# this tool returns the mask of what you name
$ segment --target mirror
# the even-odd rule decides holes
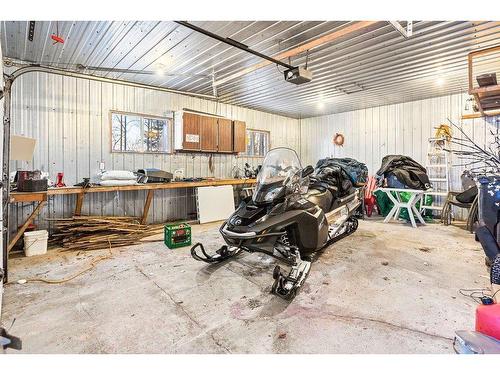
[[[312,174],[314,172],[314,168],[310,165],[306,167],[302,170],[302,176],[303,178],[308,176]]]

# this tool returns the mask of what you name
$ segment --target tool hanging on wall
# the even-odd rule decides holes
[[[33,41],[34,37],[35,25],[35,21],[29,21],[29,26],[28,39],[31,43]]]
[[[209,155],[208,164],[209,170],[211,174],[213,174],[215,170],[215,166],[213,162],[213,155],[211,154]]]
[[[54,45],[58,43],[64,44],[64,40],[59,34],[58,21],[56,21],[56,33],[51,35],[51,39],[54,41],[53,44]]]

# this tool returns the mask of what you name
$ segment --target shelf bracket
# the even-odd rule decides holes
[[[406,39],[410,38],[413,34],[413,21],[407,21],[407,24],[406,29],[397,21],[389,21],[389,22],[394,28],[396,30]]]

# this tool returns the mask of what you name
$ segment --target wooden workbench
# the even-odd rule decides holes
[[[209,186],[240,185],[252,185],[257,181],[254,179],[208,179],[203,181],[187,182],[153,183],[123,186],[96,186],[85,188],[73,186],[74,187],[50,188],[46,191],[40,192],[10,192],[9,199],[9,203],[30,202],[39,202],[34,210],[9,243],[8,248],[9,252],[22,235],[47,202],[48,196],[67,195],[77,194],[76,204],[74,212],[75,217],[81,215],[82,208],[85,195],[89,193],[114,192],[121,191],[133,191],[148,190],[142,215],[140,220],[142,224],[146,223],[147,217],[154,193],[157,190],[204,187]]]

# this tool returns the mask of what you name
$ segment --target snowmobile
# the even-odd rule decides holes
[[[278,259],[291,267],[286,275],[278,264],[273,271],[274,282],[272,288],[273,293],[285,299],[292,299],[303,284],[310,270],[313,254],[334,242],[354,232],[358,226],[356,215],[361,205],[362,191],[351,184],[348,188],[342,190],[340,186],[333,186],[313,175],[315,171],[312,166],[302,167],[298,156],[294,150],[287,148],[274,148],[267,153],[257,177],[257,183],[252,196],[244,199],[233,214],[223,223],[219,230],[226,244],[210,256],[200,242],[191,247],[191,254],[194,259],[210,263],[221,262],[238,255],[241,251],[263,253]],[[316,181],[309,186],[310,180]],[[344,193],[338,194],[340,188]]]

